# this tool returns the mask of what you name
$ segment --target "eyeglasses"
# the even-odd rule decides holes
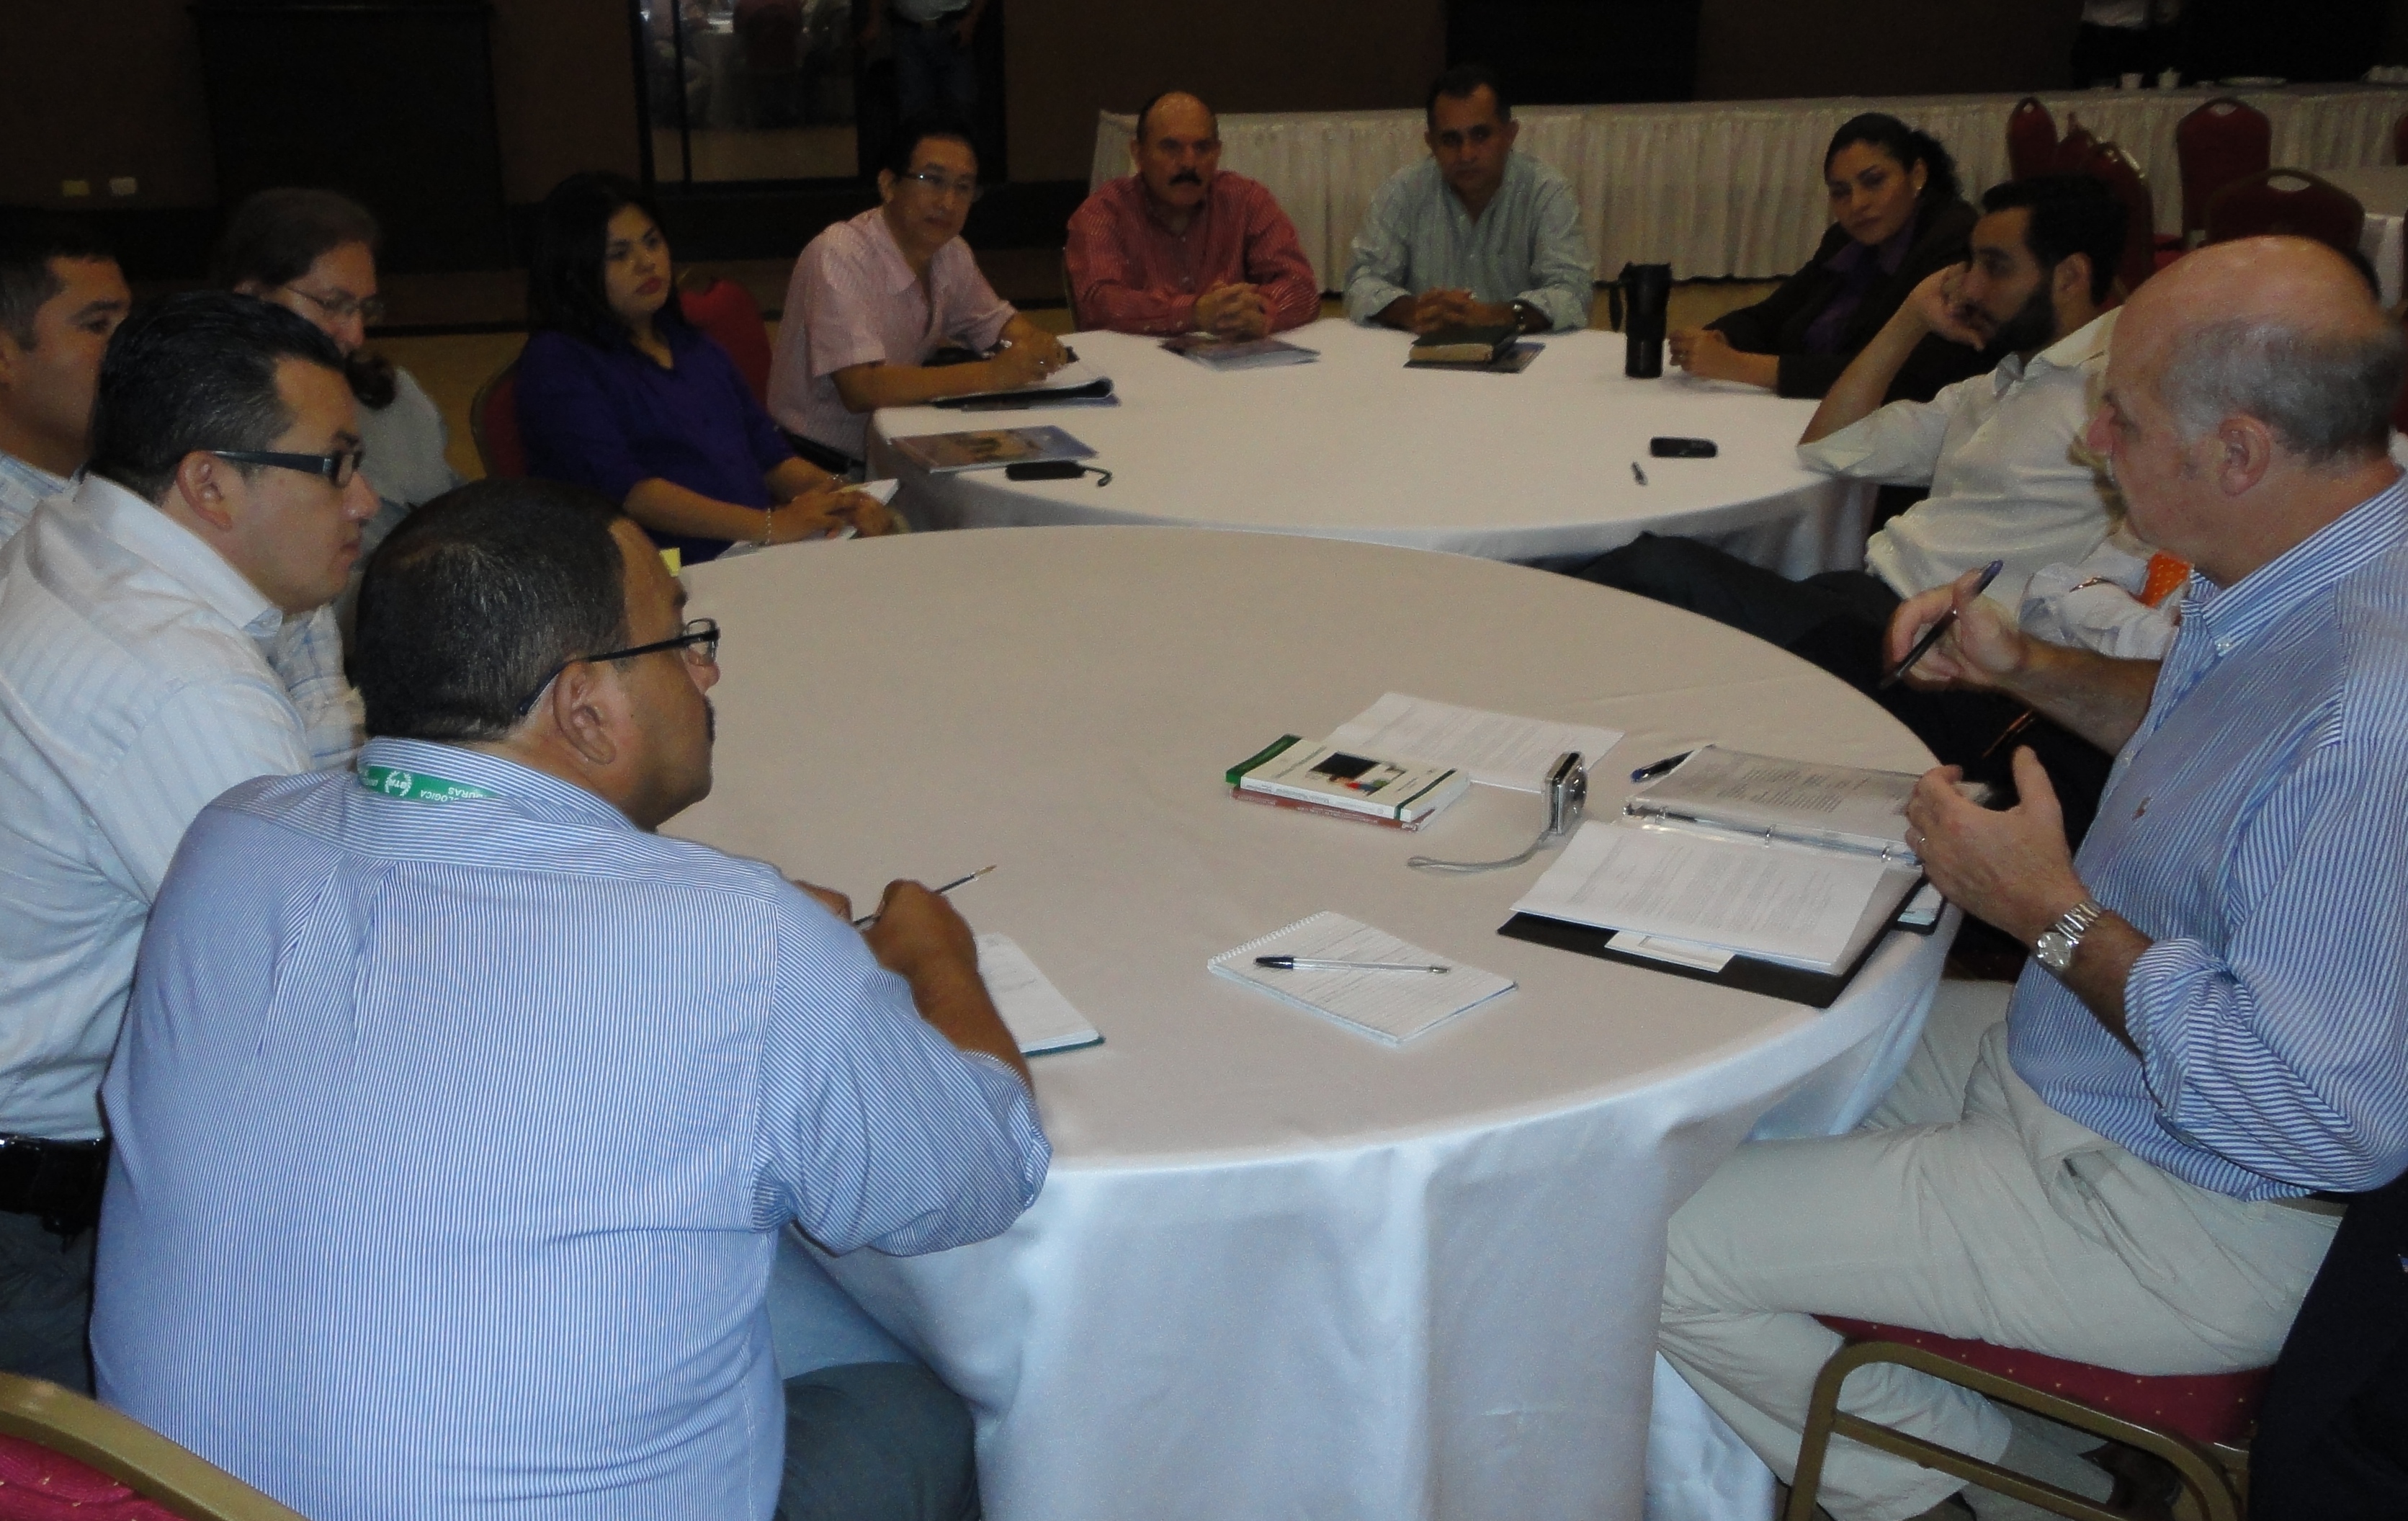
[[[366,451],[364,445],[346,451],[337,451],[322,455],[253,451],[208,451],[214,456],[237,464],[278,467],[322,476],[338,490],[349,486],[363,463]]]
[[[936,172],[924,170],[901,176],[902,179],[917,182],[926,188],[930,194],[941,196],[948,193],[961,196],[967,203],[975,204],[983,196],[984,188],[972,179],[953,179]]]
[[[699,657],[690,653],[685,656],[690,664],[715,664],[721,631],[714,618],[699,618],[684,623],[681,636],[659,641],[573,658],[554,667],[515,710],[521,717],[528,714],[549,686],[572,664],[624,660],[650,653],[699,649]]]
[[[355,316],[369,326],[381,322],[386,312],[385,304],[380,295],[358,298],[339,292],[332,295],[322,295],[295,285],[283,287],[310,302],[328,317],[336,321],[346,321]]]

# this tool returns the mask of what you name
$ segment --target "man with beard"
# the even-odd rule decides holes
[[[1292,223],[1269,191],[1254,179],[1221,171],[1217,118],[1204,101],[1184,92],[1166,92],[1140,108],[1130,150],[1135,174],[1101,184],[1070,219],[1065,258],[1081,325],[1133,333],[1172,335],[1199,329],[1230,339],[1253,339],[1312,322],[1321,311],[1317,284]]]
[[[2106,366],[2116,314],[2101,312],[2124,242],[2125,213],[2109,190],[2086,176],[2051,176],[2003,184],[1985,194],[1967,263],[1927,278],[1835,382],[1802,436],[1799,457],[1811,467],[1851,479],[1929,488],[1929,495],[1877,530],[1868,542],[1864,567],[1792,581],[1695,540],[1648,535],[1587,563],[1575,575],[1687,609],[1765,639],[1870,692],[1881,679],[1883,634],[1900,601],[2003,563],[1985,593],[2011,621],[2032,574],[2047,565],[2079,562],[2105,539],[2114,524],[2114,492],[2080,441]],[[1947,763],[1966,765],[1984,780],[2013,785],[1999,731],[2018,717],[2015,706],[1985,695],[1895,692],[1884,699]],[[2000,354],[1996,369],[1942,389],[1931,401],[1882,403],[1890,382],[1917,345],[1930,333]],[[2068,800],[2077,838],[2105,776],[2106,757],[2093,745],[2042,720],[2026,722],[2016,739],[2034,749]]]

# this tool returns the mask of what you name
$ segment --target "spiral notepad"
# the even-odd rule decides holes
[[[1470,1009],[1514,989],[1512,980],[1408,942],[1335,912],[1324,911],[1216,956],[1208,964],[1211,970],[1391,1044],[1400,1044]],[[1255,966],[1257,955],[1291,955],[1312,958],[1448,965],[1446,973],[1338,970],[1284,970]]]

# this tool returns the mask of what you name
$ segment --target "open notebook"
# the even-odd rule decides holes
[[[1514,989],[1513,981],[1425,949],[1337,913],[1324,911],[1211,958],[1209,969],[1393,1045],[1399,1045],[1469,1010]],[[1446,966],[1446,972],[1282,969],[1258,966],[1254,958],[1268,955]]]

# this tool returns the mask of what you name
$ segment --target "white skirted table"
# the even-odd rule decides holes
[[[1507,854],[1537,826],[1535,797],[1480,787],[1418,836],[1238,803],[1222,770],[1280,732],[1325,733],[1387,690],[1628,731],[1595,771],[1598,809],[1617,807],[1629,768],[1705,737],[1822,758],[1913,769],[1928,755],[1870,702],[1769,646],[1684,613],[1558,576],[1466,557],[1273,535],[1107,527],[920,536],[774,551],[692,569],[693,610],[723,624],[716,791],[673,828],[867,898],[892,875],[935,881],[998,863],[955,902],[977,927],[1011,935],[1106,1038],[1031,1063],[1054,1164],[1033,1210],[995,1241],[911,1259],[862,1251],[831,1263],[840,1282],[976,1407],[985,1513],[996,1521],[1222,1521],[1234,1516],[1639,1521],[1666,1217],[1745,1133],[1815,1134],[1854,1122],[1895,1077],[1928,1005],[1953,914],[1939,939],[1892,934],[1838,1004],[1824,1012],[1495,935],[1542,864],[1463,879],[1407,870],[1410,854]],[[1336,910],[1519,982],[1519,990],[1395,1049],[1207,974],[1208,957],[1321,910]]]
[[[2408,224],[2408,165],[2384,165],[2370,166],[2327,166],[2313,171],[2358,198],[2367,218],[2360,246],[2376,271],[2385,307],[2396,306],[2403,295],[2403,278],[2408,278],[2408,269],[2403,269],[2403,224]]]
[[[1598,553],[1651,531],[1698,538],[1791,577],[1859,565],[1873,490],[1822,476],[1799,465],[1794,449],[1814,405],[1671,372],[1664,380],[1627,380],[1621,336],[1595,329],[1544,336],[1544,351],[1519,375],[1407,370],[1408,335],[1326,319],[1283,336],[1323,355],[1316,364],[1221,374],[1161,350],[1157,339],[1099,332],[1076,334],[1071,346],[1112,377],[1122,405],[982,414],[916,407],[876,413],[869,448],[873,472],[903,477],[902,508],[917,526],[943,528],[1112,523],[1198,525],[1343,538],[1519,561]],[[1095,449],[1114,479],[1014,481],[996,469],[932,478],[901,461],[884,440],[922,434],[1039,423],[1063,427]],[[1707,437],[1722,451],[1713,460],[1651,459],[1647,441],[1657,435]]]
[[[1936,136],[1956,158],[1971,196],[2009,177],[2003,129],[2017,96],[1966,94],[1522,108],[1519,149],[1561,170],[1576,188],[1600,279],[1612,279],[1627,262],[1670,262],[1677,278],[1782,278],[1809,259],[1828,224],[1821,157],[1835,128],[1860,111],[1884,110]],[[2042,95],[2062,132],[2071,118],[2133,152],[2152,188],[2158,231],[2181,230],[2180,179],[2172,133],[2182,116],[2212,97],[2234,94],[2269,114],[2274,165],[2358,165],[2390,163],[2391,127],[2408,108],[2408,87],[2303,84],[2283,88],[2062,92]],[[1347,270],[1350,242],[1375,190],[1393,171],[1425,155],[1423,113],[1413,110],[1226,114],[1220,119],[1224,168],[1264,181],[1289,213],[1324,290],[1338,290]],[[1127,174],[1131,115],[1099,115],[1090,182]]]

